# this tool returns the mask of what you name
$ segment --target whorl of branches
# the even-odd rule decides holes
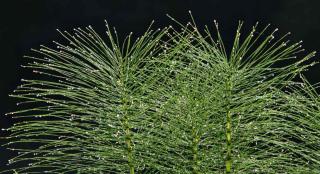
[[[274,40],[276,30],[270,30],[268,25],[260,30],[257,24],[246,37],[241,35],[242,21],[236,31],[234,42],[230,54],[226,50],[215,21],[215,37],[207,27],[204,32],[198,30],[194,21],[185,25],[175,21],[182,29],[176,30],[172,27],[154,31],[150,28],[140,37],[134,40],[130,33],[121,44],[114,29],[112,31],[107,24],[107,40],[97,34],[91,27],[74,29],[74,33],[59,31],[68,43],[56,43],[57,48],[42,47],[38,50],[33,50],[36,56],[25,56],[33,61],[23,67],[31,69],[37,74],[33,79],[22,80],[23,84],[17,88],[11,96],[19,99],[20,110],[7,114],[22,120],[5,130],[10,132],[10,136],[6,137],[6,147],[18,152],[17,156],[9,160],[10,169],[0,172],[31,173],[192,173],[320,173],[320,105],[319,96],[316,92],[317,84],[311,86],[301,73],[316,63],[311,60],[315,52],[296,58],[297,53],[303,52],[300,42],[291,44],[286,40],[288,34]]]

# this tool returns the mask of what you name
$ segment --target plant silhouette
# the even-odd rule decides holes
[[[258,30],[258,25],[254,26],[248,35],[242,37],[241,30],[243,23],[239,22],[232,48],[228,54],[215,21],[215,36],[211,36],[211,32],[207,27],[202,33],[192,18],[192,22],[185,25],[173,19],[183,29],[179,30],[169,27],[153,31],[150,26],[145,34],[135,40],[129,34],[121,44],[115,30],[109,28],[107,22],[107,41],[97,34],[92,27],[74,29],[74,33],[59,31],[68,43],[56,43],[57,48],[42,47],[38,50],[33,50],[36,56],[25,56],[33,61],[23,67],[32,69],[37,75],[34,79],[24,80],[11,96],[19,99],[20,110],[7,114],[22,121],[5,130],[10,132],[5,146],[19,153],[8,162],[11,168],[0,173],[131,173],[263,173],[320,173],[320,100],[316,91],[318,84],[310,85],[302,73],[315,64],[312,58],[315,52],[302,56],[301,42],[289,43],[286,39],[289,33],[278,39],[273,39],[277,30],[270,30],[268,26]]]

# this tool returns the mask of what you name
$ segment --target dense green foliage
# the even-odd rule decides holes
[[[41,50],[35,50],[36,56],[26,56],[34,61],[25,66],[34,70],[40,76],[32,80],[24,80],[11,96],[20,99],[21,110],[8,114],[23,120],[7,130],[11,132],[6,146],[20,153],[8,162],[13,170],[2,172],[29,173],[193,173],[320,173],[320,103],[319,96],[316,92],[317,84],[311,86],[301,73],[316,63],[310,61],[315,52],[296,58],[303,50],[300,42],[291,44],[286,40],[287,34],[277,40],[273,39],[277,30],[269,31],[268,26],[257,31],[258,25],[254,26],[246,38],[241,36],[241,21],[239,24],[231,51],[227,53],[218,30],[218,24],[215,22],[217,36],[212,37],[208,28],[203,32],[199,32],[195,23],[184,25],[177,22],[183,28],[178,31],[170,27],[155,31],[149,30],[133,42],[130,34],[120,45],[115,31],[111,31],[107,25],[108,40],[104,41],[91,27],[84,29],[75,29],[75,33],[60,32],[68,42],[67,44],[56,43],[57,49],[41,46]]]

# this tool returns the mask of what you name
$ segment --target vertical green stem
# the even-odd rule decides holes
[[[192,132],[193,140],[192,146],[193,160],[192,169],[193,167],[192,172],[194,174],[199,174],[198,163],[199,163],[198,160],[198,148],[199,138],[195,130],[195,128],[192,128]]]
[[[132,137],[129,122],[129,114],[128,109],[129,111],[129,106],[130,102],[128,101],[128,97],[124,86],[122,82],[122,80],[120,80],[116,83],[118,83],[120,89],[121,89],[122,103],[122,112],[123,114],[122,123],[124,127],[125,133],[125,143],[127,146],[127,157],[129,168],[130,174],[134,174],[133,154]],[[123,75],[120,76],[123,77]],[[123,78],[119,78],[121,79]]]
[[[128,156],[128,164],[130,169],[128,170],[130,170],[130,174],[134,174],[133,156],[132,151],[133,150],[132,143],[132,139],[130,129],[128,124],[128,120],[127,119],[125,120],[126,126],[125,124],[126,128],[125,132],[126,134],[126,141]]]
[[[231,169],[232,161],[231,156],[232,158],[231,149],[231,115],[230,111],[228,111],[226,116],[227,121],[226,126],[226,133],[227,147],[226,162],[225,160],[226,169],[226,173],[229,174],[231,173]]]
[[[231,130],[232,124],[231,111],[229,110],[231,110],[230,106],[231,108],[230,98],[232,94],[231,93],[232,85],[230,79],[231,78],[229,78],[226,84],[226,90],[227,88],[226,95],[227,102],[226,105],[226,111],[227,109],[226,116],[226,158],[225,160],[226,174],[230,174],[231,173],[232,163],[232,157],[231,136],[232,128]]]

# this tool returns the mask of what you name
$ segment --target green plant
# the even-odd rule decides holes
[[[107,25],[108,42],[105,42],[90,26],[85,29],[75,29],[75,33],[59,32],[70,43],[66,45],[57,43],[57,50],[42,46],[40,50],[34,50],[39,57],[25,56],[35,61],[25,66],[41,76],[36,80],[23,80],[23,84],[16,89],[12,97],[19,98],[25,106],[20,111],[12,112],[13,117],[24,119],[7,130],[11,132],[6,145],[19,151],[19,155],[10,160],[10,164],[20,166],[13,169],[17,173],[195,173],[320,173],[320,112],[319,95],[315,92],[318,84],[310,85],[301,73],[316,62],[307,63],[315,55],[315,51],[299,59],[294,56],[301,51],[301,42],[290,44],[286,40],[286,35],[274,41],[275,30],[268,33],[268,25],[256,34],[257,25],[253,27],[251,32],[244,38],[240,37],[241,21],[237,30],[231,52],[227,53],[215,22],[217,37],[212,37],[208,27],[203,34],[198,31],[195,22],[184,25],[177,22],[183,28],[180,32],[171,27],[154,31],[149,28],[145,34],[133,42],[130,34],[121,45],[118,40],[116,31],[112,32]],[[30,164],[21,167],[26,161]]]

